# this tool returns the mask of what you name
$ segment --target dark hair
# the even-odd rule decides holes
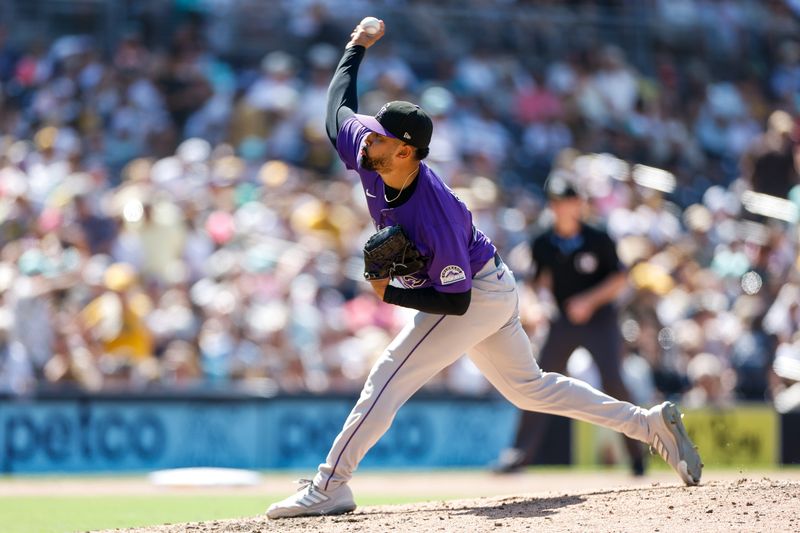
[[[429,147],[426,147],[422,148],[416,147],[415,150],[415,156],[418,161],[421,161],[426,158],[429,154]]]

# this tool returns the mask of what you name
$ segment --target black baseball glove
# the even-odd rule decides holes
[[[370,237],[364,247],[365,270],[364,275],[366,280],[374,280],[413,274],[424,268],[425,264],[425,259],[414,246],[400,226],[394,225],[382,229]]]

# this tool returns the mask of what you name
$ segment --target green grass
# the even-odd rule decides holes
[[[179,495],[127,496],[14,496],[0,498],[0,532],[5,533],[67,533],[101,529],[128,528],[170,523],[178,523],[253,516],[263,513],[269,503],[285,498],[286,494],[266,494],[257,496],[249,495],[214,496]],[[396,497],[366,496],[359,498],[359,505],[380,505],[406,503],[425,500],[425,497]]]
[[[263,510],[265,500],[255,496],[237,497],[154,495],[150,496],[41,496],[7,497],[0,499],[0,523],[5,533],[60,533],[98,529],[119,528],[233,517],[255,514]]]

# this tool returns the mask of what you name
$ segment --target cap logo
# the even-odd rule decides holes
[[[411,135],[407,132],[405,132],[403,136],[404,138],[409,140],[411,139]]]
[[[375,116],[375,119],[379,121],[380,121],[383,115],[387,110],[388,104],[385,104],[378,112]]]

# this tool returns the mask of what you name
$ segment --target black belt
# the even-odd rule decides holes
[[[499,267],[504,264],[498,252],[495,252],[494,257],[494,262],[496,267]]]

